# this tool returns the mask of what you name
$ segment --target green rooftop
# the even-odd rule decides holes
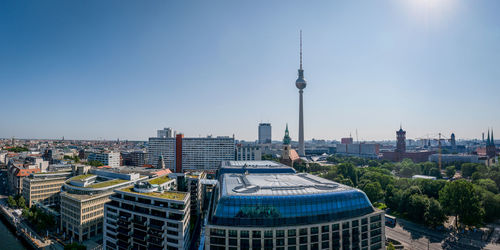
[[[160,185],[165,183],[171,180],[168,176],[162,176],[164,177],[160,177],[149,180],[149,183],[153,185]]]
[[[117,185],[123,183],[128,182],[128,180],[118,179],[114,179],[112,180],[106,181],[93,184],[86,187],[87,188],[102,188]]]
[[[143,193],[135,192],[133,189],[133,185],[132,187],[128,187],[120,190],[122,191],[129,192],[131,193],[143,195],[150,196],[158,198],[175,200],[179,200],[180,201],[185,199],[186,195],[186,193],[179,192],[165,191],[162,193],[157,192]]]
[[[90,174],[86,174],[84,175],[79,175],[71,178],[71,180],[83,180],[90,177],[91,177],[96,175]]]

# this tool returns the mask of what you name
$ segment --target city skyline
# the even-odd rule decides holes
[[[428,134],[456,134],[457,139],[478,138],[490,127],[498,131],[500,120],[495,114],[495,107],[500,106],[499,59],[495,56],[500,49],[500,33],[496,14],[500,3],[488,2],[473,4],[469,2],[440,0],[421,7],[414,1],[386,1],[361,5],[354,3],[320,2],[304,6],[300,2],[274,3],[198,3],[190,6],[159,2],[138,5],[131,2],[121,4],[90,2],[86,4],[54,2],[23,6],[18,3],[4,2],[0,11],[0,49],[2,55],[0,77],[3,95],[0,104],[5,108],[0,129],[0,138],[41,138],[146,140],[162,127],[171,127],[189,136],[226,135],[249,141],[256,140],[259,121],[268,121],[273,125],[272,140],[281,140],[286,123],[290,123],[290,133],[294,141],[298,141],[297,90],[293,84],[298,61],[297,46],[299,29],[304,31],[304,68],[308,73],[308,80],[313,83],[304,94],[305,140],[316,139],[339,140],[358,130],[360,140],[393,140],[401,122],[409,138],[424,137]]]

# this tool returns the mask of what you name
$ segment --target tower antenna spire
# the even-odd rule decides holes
[[[302,71],[302,30],[300,30],[300,68]]]

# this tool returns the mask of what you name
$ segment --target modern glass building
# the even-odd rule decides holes
[[[308,174],[302,173],[250,173],[246,170],[245,173],[232,173],[222,174],[219,179],[219,184],[214,191],[213,197],[209,208],[208,221],[205,231],[205,249],[317,249],[382,249],[385,240],[384,223],[384,212],[373,207],[365,194],[360,190]]]

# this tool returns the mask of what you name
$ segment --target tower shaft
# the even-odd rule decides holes
[[[304,128],[303,109],[303,91],[301,88],[299,91],[299,155],[301,156],[305,156],[304,133]]]

